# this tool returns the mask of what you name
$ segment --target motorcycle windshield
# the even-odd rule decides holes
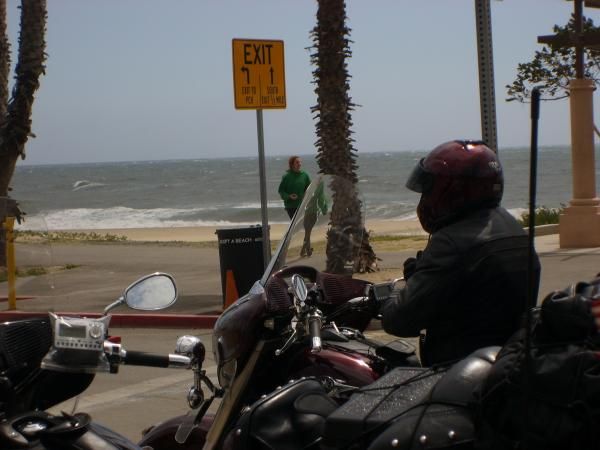
[[[274,254],[262,277],[261,282],[263,286],[271,275],[282,268],[292,266],[310,266],[320,271],[335,273],[353,274],[354,262],[358,255],[363,237],[365,214],[365,203],[355,183],[339,176],[321,175],[311,183],[306,191],[301,204],[286,231],[282,237]]]

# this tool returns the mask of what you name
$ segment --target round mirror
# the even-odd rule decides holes
[[[127,288],[124,295],[125,301],[130,308],[141,310],[158,310],[166,308],[175,302],[177,298],[177,292],[175,283],[172,277],[167,274],[156,273],[148,276],[137,281]]]
[[[293,292],[295,296],[300,302],[304,302],[307,297],[307,287],[303,277],[297,274],[294,274],[291,279]]]

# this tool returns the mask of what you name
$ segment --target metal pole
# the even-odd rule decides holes
[[[580,79],[584,78],[584,49],[582,43],[581,44],[583,33],[583,11],[582,0],[574,0],[574,23],[576,39],[575,44],[575,62],[576,78]]]
[[[270,260],[271,255],[268,219],[267,199],[264,148],[263,121],[262,110],[257,108],[256,112],[257,118],[258,149],[259,161],[260,194],[261,200],[262,234],[263,244],[263,250],[264,268],[266,268]]]
[[[536,306],[537,300],[534,295],[536,291],[535,260],[535,219],[537,184],[538,146],[538,127],[540,104],[540,90],[536,87],[532,89],[531,102],[531,133],[530,166],[529,207],[528,241],[529,243],[527,279],[528,277],[528,291],[525,315],[525,334],[524,349],[525,353],[522,376],[524,399],[524,407],[522,411],[523,431],[524,429],[522,447],[525,450],[529,447],[529,437],[528,433],[530,420],[529,414],[530,410],[530,372],[532,363],[531,359],[532,319],[532,308]]]
[[[540,111],[540,90],[536,87],[532,89],[531,102],[531,135],[530,158],[530,176],[529,199],[529,216],[528,233],[529,243],[528,266],[529,288],[527,310],[536,306],[537,300],[534,296],[536,289],[536,285],[534,273],[535,269],[535,221],[537,186],[538,136],[538,126]]]
[[[498,152],[495,96],[493,58],[491,19],[490,0],[475,0],[476,29],[477,39],[479,79],[480,101],[480,108],[482,137],[489,147]]]

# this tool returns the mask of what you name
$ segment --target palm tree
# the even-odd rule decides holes
[[[377,258],[369,243],[369,235],[362,223],[361,211],[362,206],[356,190],[357,178],[356,150],[353,145],[351,112],[356,106],[349,95],[349,77],[346,60],[351,56],[349,35],[351,30],[346,26],[346,9],[344,0],[318,0],[317,24],[311,33],[313,43],[311,61],[316,68],[313,72],[317,102],[311,109],[316,120],[317,150],[317,160],[320,173],[340,176],[348,182],[334,182],[332,186],[333,196],[330,227],[327,243],[327,271],[334,273],[343,273],[347,271],[347,266],[351,263],[353,272],[377,271]],[[349,184],[353,187],[348,189]]]
[[[0,117],[5,117],[7,112],[8,92],[8,80],[10,65],[10,46],[7,35],[7,25],[6,0],[0,0]]]
[[[39,87],[39,79],[45,69],[45,34],[47,14],[46,0],[23,0],[21,6],[21,22],[18,58],[15,70],[15,81],[10,102],[8,98],[8,80],[10,64],[10,49],[7,34],[6,0],[0,0],[0,198],[8,198],[9,186],[19,157],[25,159],[25,145],[31,133],[31,117],[34,94]],[[0,213],[0,223],[4,222],[6,215],[19,217],[20,213],[14,202],[4,201]],[[3,229],[0,228],[0,266],[5,266],[4,235]]]
[[[31,116],[34,93],[38,89],[40,76],[44,73],[45,49],[45,43],[44,39],[47,15],[46,8],[46,0],[27,0],[22,2],[21,9],[21,27],[20,31],[18,59],[15,71],[15,83],[10,102],[8,98],[9,46],[6,31],[6,0],[0,0],[0,78],[0,196],[6,196],[18,157],[25,158],[25,144],[31,134]]]

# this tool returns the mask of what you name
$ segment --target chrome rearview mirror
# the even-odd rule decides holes
[[[150,311],[163,309],[172,305],[177,299],[177,291],[175,281],[171,275],[157,272],[143,277],[131,284],[117,300],[107,306],[103,311],[103,315],[107,315],[113,309],[125,303],[133,309]]]
[[[307,287],[303,277],[297,274],[294,274],[291,280],[293,293],[296,298],[302,303],[304,303],[307,297]]]
[[[176,301],[177,297],[177,291],[175,282],[172,276],[165,273],[154,273],[138,280],[129,286],[125,291],[123,296],[126,304],[133,309],[150,311],[155,310],[160,310],[168,307]]]

